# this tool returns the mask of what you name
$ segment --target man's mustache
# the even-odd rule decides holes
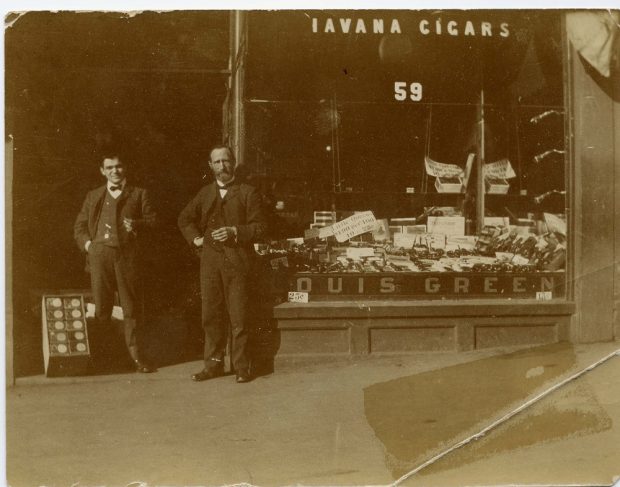
[[[219,172],[215,171],[213,172],[217,174],[221,174],[223,173],[227,175],[231,175],[235,173],[234,172],[224,168],[221,168]],[[209,173],[207,172],[203,175],[202,179],[206,179],[209,177]]]

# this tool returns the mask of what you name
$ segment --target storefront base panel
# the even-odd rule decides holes
[[[452,326],[423,326],[412,328],[411,325],[405,325],[386,323],[389,326],[400,326],[397,328],[386,328],[374,327],[369,329],[369,337],[368,350],[372,353],[399,352],[434,351],[447,351],[454,350],[456,346],[456,328]]]
[[[277,356],[306,356],[310,355],[333,356],[423,352],[430,351],[465,351],[488,348],[522,345],[538,345],[570,340],[571,317],[574,312],[574,304],[565,302],[558,303],[552,302],[496,303],[483,301],[463,303],[445,302],[367,302],[343,301],[302,304],[285,303],[273,309],[280,333],[280,345]]]
[[[328,324],[323,324],[323,327],[331,327],[331,329],[322,329],[317,327],[309,328],[294,328],[286,331],[286,340],[281,341],[280,348],[280,352],[286,354],[348,354],[350,347],[350,330],[336,323],[330,323]]]

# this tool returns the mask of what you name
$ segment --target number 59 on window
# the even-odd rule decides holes
[[[407,90],[408,82],[398,81],[394,83],[394,96],[395,100],[400,101],[405,101],[408,97],[413,101],[420,101],[422,98],[422,92],[423,92],[421,83],[415,82],[410,83]]]

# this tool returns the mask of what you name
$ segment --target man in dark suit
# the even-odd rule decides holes
[[[230,319],[232,334],[232,361],[238,383],[251,381],[249,357],[246,352],[248,336],[248,313],[249,287],[253,272],[254,243],[264,234],[266,225],[261,208],[261,199],[254,188],[235,179],[236,162],[232,150],[226,146],[216,146],[210,153],[209,165],[217,181],[203,187],[183,210],[178,219],[179,228],[190,245],[200,249],[200,272],[202,303],[202,324],[205,332],[204,369],[191,377],[195,381],[203,381],[224,375],[223,361],[227,340],[227,324]]]
[[[145,227],[154,225],[156,216],[146,191],[127,182],[123,163],[117,152],[107,152],[102,155],[100,169],[101,174],[107,179],[106,184],[89,192],[74,225],[74,236],[79,249],[87,253],[87,266],[90,270],[92,290],[96,308],[95,313],[97,322],[104,324],[110,321],[114,298],[114,290],[118,292],[121,307],[123,311],[125,340],[130,355],[134,362],[137,372],[144,373],[156,372],[155,368],[146,364],[141,360],[136,339],[136,329],[141,318],[142,306],[142,295],[139,274],[139,260],[138,233]]]

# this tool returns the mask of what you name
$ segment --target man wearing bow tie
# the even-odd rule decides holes
[[[125,167],[118,153],[113,151],[102,154],[100,172],[107,180],[106,184],[88,193],[74,225],[74,236],[79,248],[87,254],[87,265],[90,270],[92,291],[94,296],[96,309],[95,313],[97,322],[103,324],[110,321],[113,306],[114,290],[118,292],[120,303],[123,310],[125,341],[137,372],[144,373],[155,372],[156,369],[144,363],[140,356],[136,339],[136,328],[141,320],[142,304],[142,295],[139,276],[139,260],[138,235],[143,228],[154,226],[156,217],[146,190],[132,185],[126,181]]]
[[[251,381],[250,363],[246,350],[248,335],[248,315],[249,285],[253,272],[252,260],[255,254],[253,244],[263,236],[266,226],[259,195],[254,188],[235,179],[236,162],[232,150],[226,146],[216,146],[211,150],[209,166],[216,179],[213,183],[204,186],[182,211],[178,219],[179,228],[190,245],[200,249],[200,272],[202,303],[202,323],[205,334],[204,369],[192,376],[193,381],[202,381],[221,376],[224,372],[223,362],[227,341],[227,323],[230,322],[232,335],[232,362],[238,383]]]

